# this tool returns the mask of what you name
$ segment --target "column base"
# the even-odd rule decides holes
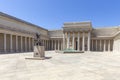
[[[87,52],[91,52],[90,49],[89,51],[85,51]]]

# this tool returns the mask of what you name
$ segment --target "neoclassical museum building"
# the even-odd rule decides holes
[[[48,30],[36,25],[25,21],[9,15],[4,13],[0,12],[0,53],[20,52],[28,52],[33,51],[34,41],[34,37],[36,33],[39,33],[41,35],[41,39],[44,46],[45,46],[45,50],[57,50],[72,49],[80,51],[88,51],[109,52],[120,52],[120,27],[118,26],[106,28],[97,28],[97,29],[93,27],[91,22],[90,21],[82,22],[68,22],[64,23],[62,29],[60,30]]]

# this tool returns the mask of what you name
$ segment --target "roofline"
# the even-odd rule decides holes
[[[64,22],[64,24],[71,24],[82,23],[91,23],[91,21],[83,21],[81,22]]]
[[[24,23],[28,25],[29,25],[39,28],[44,29],[44,30],[48,31],[48,30],[37,25],[31,23],[23,20],[15,17],[2,12],[0,12],[0,15],[6,17],[7,17],[14,20]]]
[[[105,27],[93,28],[94,29],[107,29],[116,28],[120,28],[120,26],[109,26],[111,27],[103,26]]]
[[[55,30],[47,30],[50,31],[63,31],[63,29],[57,29]]]
[[[82,24],[89,24],[92,29],[92,22],[90,21],[83,21],[81,22],[65,22],[62,27],[63,28],[68,28],[69,25],[73,25]]]

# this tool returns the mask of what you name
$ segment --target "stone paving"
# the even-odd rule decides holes
[[[5,54],[0,54],[0,80],[120,80],[120,54],[113,53],[109,52],[104,53],[98,52],[91,52],[72,54],[66,54],[56,53],[53,51],[46,51],[46,57],[51,57],[50,59],[42,60],[27,60],[24,58],[28,57],[32,57],[33,53],[23,53]]]

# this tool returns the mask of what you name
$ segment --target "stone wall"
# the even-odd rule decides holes
[[[0,27],[4,27],[2,28],[13,30],[26,32],[31,33],[39,33],[43,36],[41,37],[45,36],[43,37],[48,37],[48,30],[43,28],[41,28],[37,26],[29,24],[27,22],[15,20],[16,19],[6,16],[8,17],[1,15],[0,16]]]
[[[49,31],[49,34],[50,38],[62,38],[63,36],[63,30],[51,30],[53,31]]]
[[[113,27],[109,28],[105,28],[93,29],[92,32],[92,36],[95,37],[104,36],[102,37],[106,36],[104,37],[108,36],[112,36],[119,31],[119,27]]]
[[[114,41],[113,47],[113,51],[116,52],[120,53],[120,32],[119,34],[115,36]]]

